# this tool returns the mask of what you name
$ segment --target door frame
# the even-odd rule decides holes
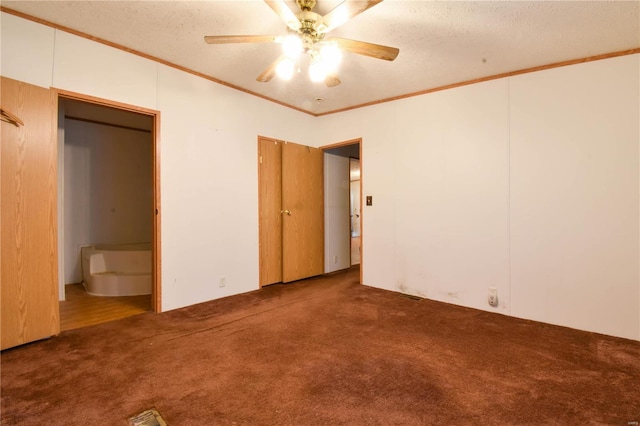
[[[137,113],[149,116],[153,119],[152,134],[152,167],[153,209],[151,213],[153,217],[152,246],[152,292],[151,307],[153,312],[162,312],[161,295],[161,211],[160,200],[161,196],[160,185],[160,111],[78,93],[60,89],[52,88],[56,99],[64,98]],[[58,258],[64,255],[63,241],[60,226],[58,222]],[[64,204],[60,204],[58,208],[58,214],[63,215]],[[63,141],[57,140],[58,148]],[[60,270],[58,274],[60,278]]]
[[[363,160],[362,156],[363,150],[363,141],[361,137],[321,146],[319,148],[324,151],[351,145],[359,144],[360,174],[360,235],[360,271],[359,276],[360,284],[363,284],[364,256],[364,250],[363,246],[364,240],[364,212],[362,200],[363,200],[363,194],[362,190],[363,184]]]

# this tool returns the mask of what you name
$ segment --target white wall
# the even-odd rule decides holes
[[[605,333],[640,339],[638,313],[639,253],[638,247],[639,191],[638,132],[639,110],[637,57],[629,56],[510,78],[511,127],[511,255],[512,307],[515,316]]]
[[[438,300],[447,301],[484,309],[488,287],[496,287],[503,300],[498,310],[508,312],[508,155],[508,111],[506,99],[507,87],[505,80],[500,80],[435,94],[423,99],[413,99],[407,102],[410,112],[399,115],[399,128],[412,128],[412,136],[398,145],[395,151],[396,175],[395,205],[396,209],[396,285],[399,290]]]
[[[137,106],[155,109],[157,104],[157,73],[158,63],[78,36],[55,30],[55,53],[53,59],[53,87],[60,88],[111,100],[115,100]]]
[[[414,294],[437,300],[622,337],[640,340],[639,227],[639,55],[633,55],[588,63],[472,85],[324,117],[317,119],[326,143],[359,137],[363,137],[364,195],[374,195],[373,207],[364,206],[364,284]],[[489,286],[498,287],[499,307],[491,309],[486,301]]]
[[[324,185],[325,235],[325,273],[350,268],[350,239],[349,196],[349,158],[324,152]]]
[[[210,82],[165,66],[158,66],[158,107],[162,112],[162,215],[163,309],[169,309],[257,289],[258,285],[258,218],[257,135],[295,142],[312,145],[312,141],[306,140],[309,126],[314,125],[312,117]],[[226,277],[226,287],[218,288],[220,277]]]
[[[80,262],[80,246],[97,243],[118,244],[122,243],[151,242],[153,230],[152,223],[153,192],[152,179],[152,138],[151,133],[68,119],[65,122],[64,169],[64,260],[65,284],[80,282],[82,278]]]
[[[398,141],[398,130],[396,126],[396,101],[370,108],[359,109],[317,118],[316,131],[321,136],[322,144],[326,145],[347,140],[362,138],[361,145],[362,156],[360,161],[363,189],[362,198],[373,194],[373,206],[362,206],[362,226],[363,243],[361,247],[363,283],[380,288],[398,291],[396,284],[395,258],[396,230],[394,195],[396,184],[395,167],[395,151]],[[337,126],[332,128],[325,126]]]
[[[161,110],[162,248],[162,309],[167,310],[258,288],[257,175],[257,134],[315,146],[362,137],[364,194],[373,196],[373,206],[363,208],[364,284],[423,295],[429,298],[597,332],[640,340],[639,229],[639,55],[626,56],[473,85],[327,116],[315,118],[141,58],[2,13],[2,74],[8,77]],[[497,286],[501,305],[494,309],[486,304],[487,286]],[[216,286],[221,276],[226,277],[226,288]]]
[[[25,82],[33,85],[50,88],[53,70],[55,30],[51,28],[4,13],[0,13],[0,41],[1,45],[0,54],[0,72],[2,76]]]
[[[307,130],[315,123],[313,117],[145,59],[75,36],[2,13],[1,39],[2,43],[2,75],[46,87],[54,87],[157,110],[161,113],[160,147],[161,165],[162,310],[168,310],[258,288],[257,135],[317,146],[315,135]],[[225,288],[218,287],[218,278],[223,276],[227,279]]]

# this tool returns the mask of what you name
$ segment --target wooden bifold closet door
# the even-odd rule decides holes
[[[17,125],[3,121],[1,127],[0,187],[1,191],[1,272],[1,350],[51,336],[59,333],[59,311],[57,277],[57,164],[56,131],[57,99],[53,91],[2,77],[0,89],[1,106],[19,118],[25,124]]]
[[[259,230],[260,286],[281,282],[289,282],[322,274],[324,270],[324,215],[323,182],[323,152],[319,149],[293,143],[284,142],[266,138],[259,138],[258,144],[259,166]]]

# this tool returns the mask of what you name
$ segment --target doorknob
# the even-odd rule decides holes
[[[293,213],[289,210],[281,210],[280,214],[281,212],[281,214],[285,213],[290,216]]]

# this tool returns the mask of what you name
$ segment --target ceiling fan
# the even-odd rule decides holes
[[[392,47],[337,37],[324,38],[326,34],[354,17],[384,0],[353,1],[347,0],[342,3],[323,16],[312,11],[316,4],[316,0],[295,0],[301,11],[295,14],[287,5],[285,0],[264,0],[269,6],[287,24],[288,36],[252,35],[237,35],[205,36],[205,41],[210,44],[247,43],[260,43],[269,42],[282,43],[283,54],[258,76],[256,80],[260,82],[269,82],[275,74],[284,79],[289,79],[293,76],[301,54],[306,53],[310,55],[309,72],[311,80],[315,82],[324,81],[327,86],[333,87],[341,83],[336,72],[344,51],[389,61],[393,61],[399,53],[399,49]]]

